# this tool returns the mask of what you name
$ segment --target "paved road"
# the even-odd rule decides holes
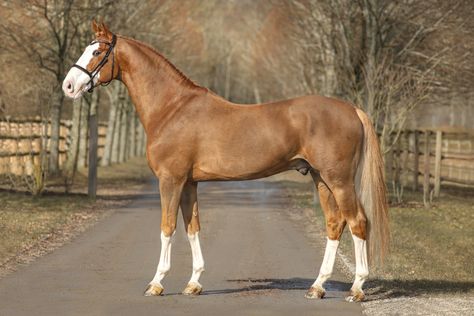
[[[314,280],[322,259],[323,250],[311,246],[300,224],[291,220],[286,212],[288,199],[276,182],[254,181],[227,183],[206,183],[199,187],[202,228],[201,242],[206,263],[206,270],[201,279],[205,291],[198,297],[188,297],[180,294],[190,277],[192,264],[189,245],[185,237],[184,229],[179,225],[172,251],[172,268],[164,283],[166,296],[160,297],[143,297],[142,292],[153,275],[159,254],[159,198],[151,193],[145,195],[128,207],[118,210],[69,244],[0,280],[0,315],[143,315],[147,314],[168,315],[361,315],[360,304],[344,302],[344,297],[349,286],[347,278],[337,271],[324,300],[308,300],[304,298],[304,293]]]

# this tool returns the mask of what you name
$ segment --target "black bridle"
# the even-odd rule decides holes
[[[107,62],[110,54],[112,54],[112,63],[110,80],[100,85],[108,85],[112,81],[114,72],[114,64],[115,60],[114,55],[114,49],[116,42],[117,38],[115,34],[112,35],[112,40],[110,43],[108,42],[96,40],[91,42],[88,46],[98,43],[102,43],[108,45],[108,49],[102,59],[96,66],[93,70],[89,72],[88,70],[79,65],[75,64],[71,67],[79,68],[78,69],[85,73],[90,77],[90,81],[86,84],[89,85],[90,83],[91,87],[88,90],[89,93],[92,93],[94,88],[95,88],[93,80],[98,75],[100,71]]]

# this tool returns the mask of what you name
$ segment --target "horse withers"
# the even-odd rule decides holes
[[[198,280],[205,267],[199,240],[200,227],[197,194],[197,186],[199,181],[259,179],[287,170],[295,170],[310,174],[319,193],[320,201],[326,219],[327,243],[323,261],[318,277],[306,294],[307,298],[321,298],[325,296],[324,283],[331,276],[341,235],[347,223],[353,236],[356,264],[355,278],[348,301],[360,301],[364,299],[363,285],[368,275],[368,257],[372,259],[384,258],[389,242],[388,211],[383,170],[383,163],[374,127],[365,113],[351,104],[335,99],[313,95],[272,103],[244,105],[232,103],[193,83],[153,48],[136,40],[111,33],[104,24],[93,22],[92,27],[96,37],[69,72],[63,83],[64,94],[77,99],[86,91],[91,91],[97,86],[117,79],[125,83],[147,135],[147,158],[150,167],[158,179],[161,199],[161,252],[156,274],[145,291],[145,295],[161,295],[164,289],[161,282],[170,268],[171,245],[176,226],[178,208],[181,208],[189,241],[192,249],[193,265],[192,275],[183,293],[197,296],[203,289]]]

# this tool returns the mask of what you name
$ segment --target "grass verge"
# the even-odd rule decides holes
[[[70,193],[65,194],[61,186],[52,184],[42,196],[35,197],[22,192],[0,191],[0,276],[15,269],[19,264],[28,262],[56,248],[87,228],[114,208],[122,206],[130,202],[134,195],[140,192],[142,187],[149,181],[151,174],[144,159],[137,158],[123,164],[99,168],[98,178],[99,186],[97,200],[90,200],[85,193],[87,189],[87,170],[81,170],[77,175],[76,181]]]

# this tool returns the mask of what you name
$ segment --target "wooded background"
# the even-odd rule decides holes
[[[99,1],[45,0],[14,1],[0,0],[0,115],[5,122],[37,117],[42,123],[42,135],[49,139],[42,148],[46,151],[38,171],[43,177],[52,176],[69,177],[81,163],[80,142],[87,142],[88,123],[91,116],[107,124],[104,146],[110,147],[101,158],[100,163],[106,165],[118,160],[111,157],[114,145],[119,147],[138,138],[130,137],[127,131],[139,133],[138,122],[123,85],[116,83],[96,91],[77,102],[65,99],[61,90],[61,83],[68,70],[92,39],[90,24],[92,19],[102,17],[113,32],[142,40],[154,46],[194,81],[235,102],[258,103],[315,93],[342,98],[355,103],[368,112],[377,127],[384,153],[390,162],[387,172],[398,188],[405,186],[398,178],[392,176],[393,165],[404,165],[399,149],[407,130],[445,129],[450,127],[461,131],[455,137],[468,140],[474,117],[474,60],[472,54],[474,50],[474,2],[467,0],[444,1],[440,0],[413,1],[409,0],[274,0],[264,1],[242,0],[217,0]],[[67,150],[61,135],[61,123],[70,120]],[[4,140],[0,151],[7,152]],[[473,161],[469,161],[466,168],[471,168]]]

